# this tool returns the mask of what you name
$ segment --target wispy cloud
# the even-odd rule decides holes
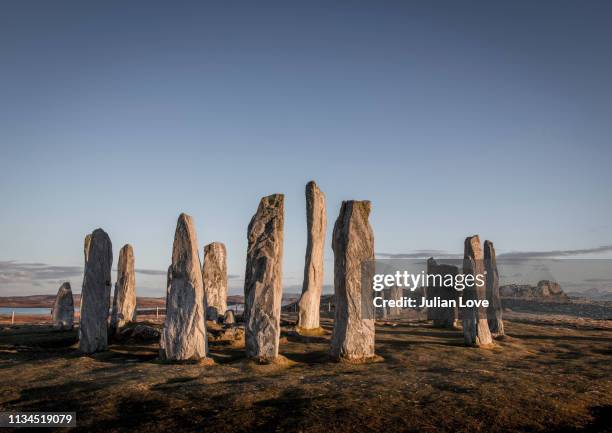
[[[574,256],[597,253],[608,252],[612,251],[612,245],[605,245],[603,246],[583,249],[563,250],[535,251],[530,252],[522,251],[510,252],[498,254],[498,258],[510,258],[514,259],[535,258],[548,258]]]
[[[11,284],[28,283],[44,281],[54,282],[60,280],[82,275],[83,267],[79,266],[58,266],[41,263],[10,261],[0,261],[0,284]]]

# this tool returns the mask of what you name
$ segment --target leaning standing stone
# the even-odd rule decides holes
[[[307,244],[302,294],[299,302],[298,329],[311,330],[320,328],[320,300],[323,283],[323,256],[326,225],[326,219],[325,196],[313,180],[306,185],[307,240]]]
[[[485,240],[484,245],[484,259],[486,274],[486,299],[490,302],[487,311],[487,315],[490,332],[495,336],[504,336],[504,328],[502,318],[502,307],[499,289],[499,276],[496,261],[496,255],[493,243],[489,240]]]
[[[202,272],[204,289],[206,301],[206,319],[216,321],[219,316],[223,316],[227,308],[227,276],[226,249],[224,244],[219,242],[214,242],[204,247],[204,255]]]
[[[432,256],[427,262],[427,275],[430,282],[427,288],[426,295],[429,301],[439,300],[440,302],[447,301],[450,307],[428,307],[427,311],[428,319],[433,321],[433,326],[443,328],[454,328],[458,317],[458,310],[456,305],[454,305],[457,299],[454,283],[456,276],[459,272],[457,266],[442,264],[438,264]],[[452,279],[453,285],[445,284],[446,279]]]
[[[52,319],[54,328],[62,330],[70,330],[73,328],[74,318],[74,303],[70,282],[65,282],[60,287],[56,296],[52,311]]]
[[[374,356],[375,331],[374,324],[374,312],[372,300],[372,286],[374,251],[374,236],[368,220],[371,208],[370,201],[343,201],[333,232],[332,247],[334,254],[335,319],[331,343],[330,354],[333,359],[357,362],[365,361]]]
[[[465,241],[463,271],[464,275],[474,275],[474,284],[470,287],[466,287],[461,296],[463,297],[464,303],[468,300],[476,300],[481,301],[486,299],[486,285],[484,281],[481,285],[476,278],[478,276],[485,277],[484,256],[480,244],[479,235],[467,237]],[[492,338],[488,327],[486,307],[481,306],[476,307],[463,307],[459,311],[462,322],[465,344],[472,346],[480,346],[492,344]]]
[[[261,199],[259,206],[248,227],[248,244],[244,291],[245,304],[244,317],[246,352],[247,357],[263,362],[270,362],[276,360],[279,349],[282,284],[283,233],[284,219],[284,194],[274,194]]]
[[[80,323],[79,334],[80,338],[79,345],[80,352],[91,353],[107,350],[107,334],[111,287],[111,269],[113,258],[111,241],[107,233],[100,229],[96,229],[86,241],[85,262],[85,270],[81,298]]]
[[[169,292],[167,298],[167,306],[165,322],[160,342],[160,358],[170,360],[198,360],[206,357],[208,350],[205,323],[204,296],[200,262],[196,235],[194,225],[191,217],[185,214],[181,214],[178,219],[175,235],[172,254],[172,272]]]
[[[136,297],[135,284],[134,255],[132,245],[126,244],[121,249],[119,254],[117,280],[115,286],[111,318],[111,333],[115,332],[126,324],[136,320]]]

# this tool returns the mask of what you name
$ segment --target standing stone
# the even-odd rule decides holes
[[[205,322],[204,296],[201,269],[196,235],[194,225],[191,217],[183,213],[178,218],[173,247],[172,258],[170,288],[167,299],[167,308],[164,326],[160,342],[160,358],[170,360],[198,360],[206,357],[208,352]]]
[[[394,286],[389,289],[389,299],[395,301],[401,301],[401,299],[403,296],[403,288],[396,286]],[[388,314],[392,317],[397,317],[401,315],[402,308],[399,306],[397,306],[398,302],[395,302],[395,306],[389,306],[389,310]]]
[[[54,328],[62,330],[70,330],[73,328],[74,318],[74,303],[70,282],[64,282],[60,287],[56,296],[52,311],[52,319]]]
[[[456,291],[453,284],[449,286],[444,284],[444,280],[452,278],[453,283],[459,271],[456,265],[438,264],[432,256],[427,262],[427,273],[429,281],[426,294],[429,301],[437,299],[441,302],[444,301],[452,301],[456,302],[457,298]],[[448,307],[428,307],[427,312],[428,320],[433,320],[433,327],[448,328],[455,328],[458,315],[458,310],[456,305]]]
[[[323,260],[326,225],[326,216],[325,197],[314,181],[310,181],[306,186],[307,243],[302,294],[298,304],[299,312],[297,325],[298,329],[311,330],[320,328],[320,300],[323,283]]]
[[[113,300],[111,319],[111,333],[115,332],[127,323],[136,321],[136,297],[135,284],[134,255],[132,245],[126,244],[121,249],[119,254],[117,278]]]
[[[486,299],[490,302],[487,311],[487,316],[490,332],[495,336],[504,336],[504,328],[502,318],[502,307],[499,286],[499,276],[496,261],[496,254],[493,242],[485,239],[484,246],[484,259],[486,274]]]
[[[476,279],[477,275],[484,276],[484,270],[485,272],[483,251],[480,245],[480,240],[478,235],[465,238],[463,272],[466,276],[470,274],[474,276],[474,283],[469,287],[466,286],[461,296],[463,297],[464,303],[468,300],[486,300],[486,281],[481,284]],[[482,306],[477,307],[465,307],[460,309],[460,315],[462,322],[465,344],[472,346],[482,346],[492,344],[492,339],[487,320],[487,309]]]
[[[261,199],[259,206],[248,227],[248,244],[244,291],[245,307],[244,312],[246,355],[261,362],[270,362],[275,360],[278,356],[280,332],[280,326],[282,287],[283,230],[284,222],[284,194],[274,194]]]
[[[226,248],[224,244],[219,242],[214,242],[204,247],[204,255],[202,272],[204,289],[206,301],[206,319],[216,321],[219,316],[223,316],[227,308],[227,277]]]
[[[85,243],[85,270],[81,298],[80,323],[79,334],[80,338],[79,348],[82,353],[92,353],[107,350],[108,317],[110,305],[111,283],[111,268],[113,259],[112,244],[108,234],[101,229],[95,229]]]
[[[226,325],[233,325],[236,323],[234,311],[229,309],[225,311],[223,319],[223,324]]]
[[[374,351],[375,336],[372,280],[374,268],[374,236],[368,220],[371,208],[370,201],[343,201],[333,232],[332,247],[334,254],[335,319],[331,343],[330,354],[333,359],[357,362],[364,361],[375,356]]]

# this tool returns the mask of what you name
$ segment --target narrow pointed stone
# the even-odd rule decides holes
[[[85,243],[85,269],[81,299],[79,338],[79,350],[84,353],[92,353],[107,350],[108,318],[110,305],[111,283],[111,270],[113,258],[112,244],[108,234],[101,229],[95,229]]]
[[[274,194],[261,199],[259,206],[248,227],[248,244],[244,291],[245,304],[244,317],[246,352],[247,357],[264,362],[272,362],[278,357],[280,333],[280,326],[282,287],[283,229],[284,223],[284,194]]]
[[[502,307],[499,288],[499,276],[496,261],[496,254],[493,242],[485,239],[484,246],[484,259],[486,274],[486,299],[490,302],[487,311],[487,316],[490,332],[495,336],[504,336],[504,329],[502,317]]]
[[[343,201],[333,232],[332,247],[334,254],[335,318],[330,350],[330,354],[333,359],[355,362],[365,361],[375,356],[374,349],[375,338],[372,280],[374,268],[372,264],[374,257],[374,236],[368,220],[371,208],[370,201]]]
[[[168,301],[168,297],[170,292],[171,283],[172,279],[172,266],[171,264],[168,268],[167,273],[166,296],[166,299],[165,306],[167,312]]]
[[[326,223],[326,215],[325,196],[313,180],[306,185],[306,187],[307,243],[302,294],[298,304],[299,310],[297,325],[298,329],[311,330],[320,328],[320,300],[323,284],[323,260]]]
[[[219,242],[214,242],[204,247],[204,254],[202,274],[206,301],[206,319],[216,321],[218,317],[223,316],[227,308],[227,275],[226,248],[224,244]]]
[[[87,263],[89,254],[89,250],[92,238],[92,234],[88,234],[85,236],[84,243],[84,258],[85,266]]]
[[[480,306],[478,307],[464,307],[459,310],[463,328],[464,340],[466,345],[475,346],[485,346],[492,343],[492,339],[487,320],[487,313],[485,307]],[[466,275],[471,274],[476,278],[477,274],[483,276],[485,271],[483,250],[480,245],[480,240],[478,235],[465,238],[463,272]],[[471,300],[486,300],[486,284],[479,284],[476,279],[472,287],[466,287],[462,294],[464,301]]]
[[[74,304],[73,295],[71,290],[71,286],[69,282],[64,282],[60,287],[56,296],[52,311],[52,319],[54,328],[62,330],[70,330],[73,328],[74,320]]]
[[[112,334],[120,328],[127,324],[136,320],[136,295],[135,284],[134,255],[132,245],[126,244],[121,249],[119,254],[118,265],[117,278],[113,300],[110,329]]]
[[[427,262],[427,276],[435,276],[429,279],[434,281],[427,288],[426,294],[429,301],[433,301],[437,298],[441,301],[457,301],[457,292],[454,287],[449,287],[444,285],[444,278],[452,278],[454,282],[459,271],[456,265],[438,264],[432,256]],[[433,326],[443,328],[455,328],[458,315],[458,310],[456,306],[448,307],[428,307],[427,311],[428,319],[433,321]]]
[[[192,218],[185,214],[181,214],[178,219],[175,234],[172,256],[170,287],[167,298],[167,308],[164,326],[160,342],[160,358],[168,360],[198,360],[206,357],[208,352],[205,323],[204,296],[200,262],[196,234]]]

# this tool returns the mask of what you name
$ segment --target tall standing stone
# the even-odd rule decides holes
[[[453,285],[451,286],[445,285],[444,280],[452,278],[454,283],[456,276],[459,272],[457,266],[442,264],[438,264],[432,256],[427,262],[427,274],[431,283],[428,285],[426,295],[428,300],[432,301],[436,299],[440,301],[449,301],[449,305],[453,305],[457,299],[457,293]],[[456,324],[458,315],[458,310],[456,305],[447,307],[429,307],[427,310],[428,320],[433,320],[433,327],[448,328],[454,328]]]
[[[64,330],[70,330],[73,328],[74,320],[74,304],[73,295],[71,290],[71,286],[69,282],[64,282],[60,287],[56,296],[52,311],[52,319],[54,328]]]
[[[111,240],[106,232],[101,229],[95,229],[85,243],[85,268],[81,299],[79,337],[80,335],[79,348],[82,353],[92,353],[107,350],[108,318],[110,305],[111,283],[111,270],[113,257]]]
[[[113,300],[111,319],[111,332],[115,332],[126,324],[136,320],[136,295],[135,284],[134,255],[132,245],[126,244],[121,249],[119,254],[117,278]]]
[[[487,311],[487,316],[490,332],[495,336],[504,336],[504,328],[502,318],[502,307],[499,288],[499,275],[496,262],[496,254],[493,242],[485,239],[484,246],[484,259],[486,274],[486,299],[490,302]]]
[[[227,308],[227,275],[226,248],[224,244],[219,242],[214,242],[204,247],[204,254],[202,274],[206,301],[206,316],[207,320],[217,320],[219,316],[223,316]]]
[[[167,298],[167,307],[165,321],[160,343],[160,358],[170,360],[198,360],[206,357],[208,352],[205,322],[204,295],[200,262],[195,228],[191,217],[183,213],[178,218],[173,246],[172,257],[170,289]]]
[[[264,362],[274,361],[278,356],[279,349],[282,284],[283,233],[284,221],[284,194],[274,194],[261,199],[259,206],[248,227],[248,244],[244,291],[245,305],[244,317],[246,352],[247,357]]]
[[[368,220],[371,208],[370,201],[343,201],[333,232],[332,247],[334,254],[335,318],[330,350],[331,358],[356,362],[364,361],[375,356],[374,351],[375,338],[372,280],[374,268],[371,263],[374,259],[374,236]]]
[[[326,215],[325,196],[313,180],[306,185],[305,193],[306,197],[307,231],[307,243],[302,294],[298,304],[299,312],[297,325],[299,329],[311,330],[320,328],[320,300],[323,283],[323,261],[326,224]]]
[[[474,283],[469,287],[466,286],[462,294],[464,301],[471,300],[477,300],[481,301],[486,300],[486,282],[479,283],[477,276],[483,277],[485,272],[483,251],[480,245],[480,240],[478,235],[465,238],[463,271],[464,275],[474,275]],[[487,320],[487,313],[486,308],[481,305],[477,307],[467,307],[461,308],[459,312],[462,322],[465,345],[476,346],[482,346],[492,344],[492,339]]]

